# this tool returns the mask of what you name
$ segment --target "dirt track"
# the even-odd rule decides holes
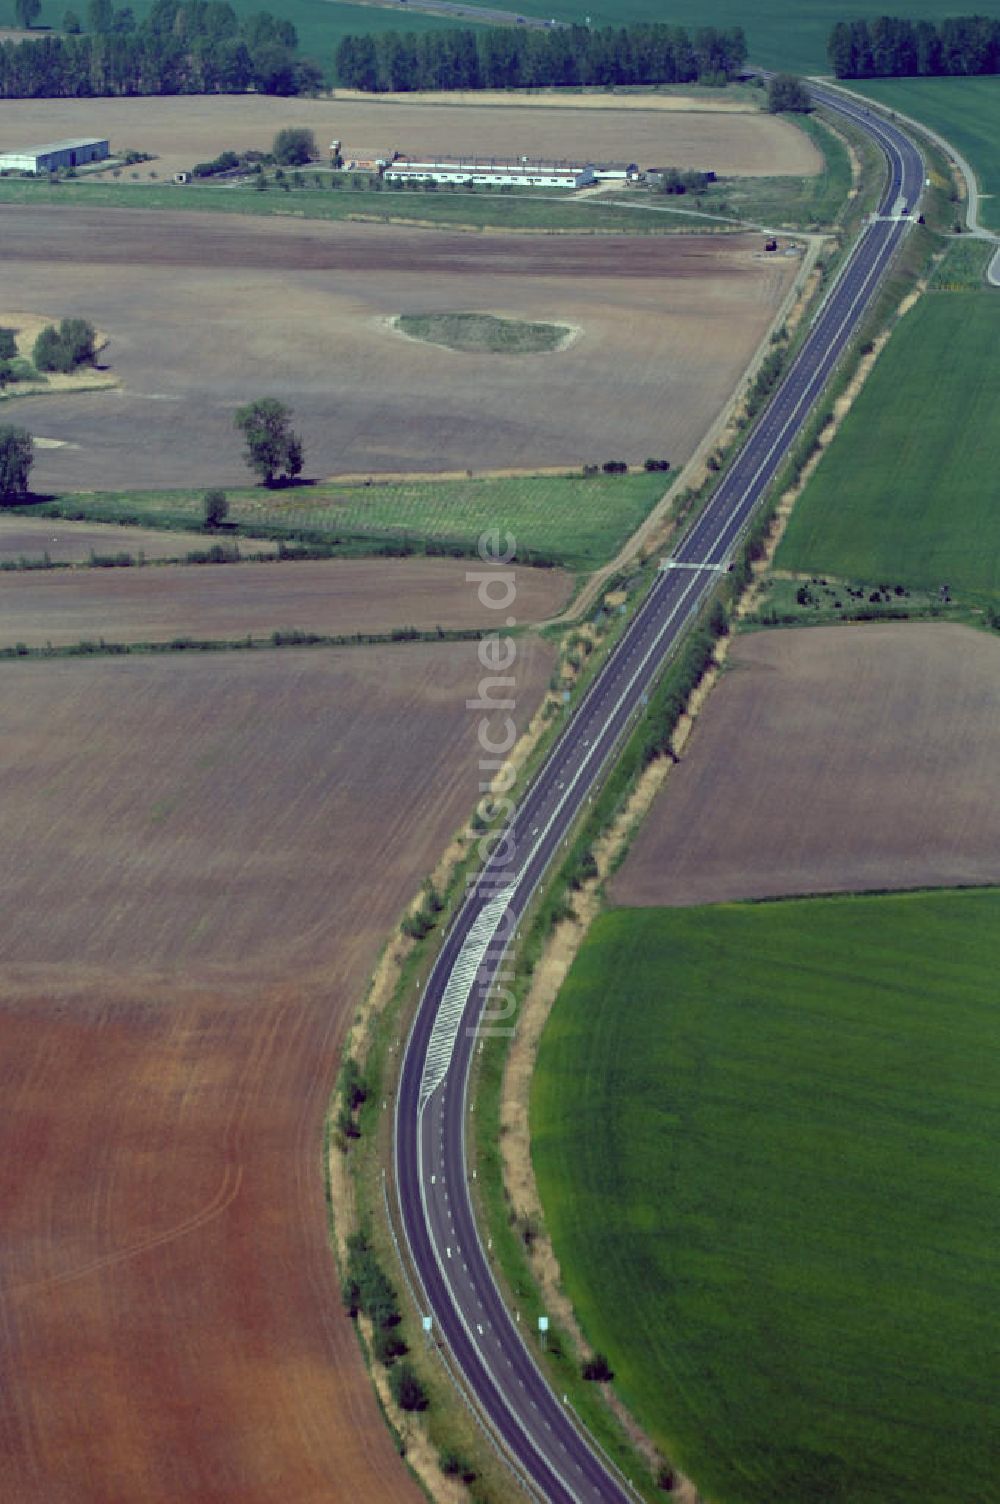
[[[64,447],[40,449],[31,480],[38,490],[233,485],[246,479],[232,414],[240,404],[266,394],[288,402],[304,435],[307,474],[483,470],[667,457],[676,467],[690,454],[737,380],[794,274],[792,261],[759,259],[758,237],[605,238],[443,234],[388,227],[205,215],[24,208],[4,212],[0,277],[16,279],[18,306],[27,312],[88,317],[109,333],[107,357],[125,389],[101,394],[31,398],[18,402],[17,422]],[[393,315],[458,309],[566,323],[583,331],[571,349],[545,356],[467,355],[401,338],[386,326]]]
[[[1000,878],[1000,810],[996,798],[996,771],[1000,754],[1000,640],[968,628],[941,624],[872,624],[756,633],[737,640],[728,660],[729,669],[703,709],[679,766],[673,770],[610,889],[614,903],[639,905],[700,903],[797,894],[997,882]]]
[[[342,1034],[389,926],[471,804],[477,776],[476,723],[464,707],[480,676],[472,644],[198,659],[6,665],[1,813],[7,879],[0,895],[0,1206],[0,1499],[16,1504],[310,1504],[417,1500],[374,1405],[351,1325],[341,1311],[326,1234],[319,1133]],[[547,649],[525,645],[517,709],[526,718],[552,667]]]
[[[28,517],[0,517],[0,559],[41,559],[46,554],[56,563],[85,563],[92,554],[103,555],[128,552],[135,557],[141,554],[148,560],[182,558],[190,551],[203,551],[211,541],[204,533],[169,532],[104,524],[98,525],[59,520],[35,521]],[[278,544],[256,539],[243,545],[245,553],[274,553]]]
[[[635,106],[601,96],[602,108],[547,107],[544,103],[506,103],[503,108],[462,97],[461,101],[378,100],[345,96],[316,100],[248,96],[123,98],[0,101],[0,140],[3,150],[70,136],[109,135],[114,149],[132,148],[153,153],[157,160],[133,168],[145,182],[152,170],[162,179],[228,149],[269,151],[276,131],[289,125],[310,128],[324,157],[331,139],[341,139],[347,156],[385,156],[397,149],[414,156],[446,152],[636,161],[645,166],[666,164],[713,169],[721,174],[805,174],[819,172],[822,160],[806,136],[786,121],[764,114],[708,110],[703,100],[697,112]]]
[[[332,636],[414,627],[423,630],[495,627],[495,612],[483,607],[461,561],[380,559],[238,564],[15,573],[7,576],[0,591],[0,647],[19,642],[32,646],[101,639],[114,642],[163,642],[179,635],[231,639],[292,628]],[[517,570],[518,608],[521,622],[545,620],[559,611],[568,597],[572,581],[562,570]]]

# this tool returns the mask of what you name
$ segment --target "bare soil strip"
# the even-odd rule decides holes
[[[292,628],[327,636],[388,632],[395,628],[458,629],[495,626],[495,613],[482,605],[465,575],[475,562],[428,559],[365,559],[161,567],[150,569],[25,572],[7,576],[0,594],[0,647],[23,641],[27,646],[62,645],[101,637],[114,642],[162,642],[183,635],[204,639],[232,639]],[[573,583],[563,570],[521,569],[515,571],[519,619],[524,623],[546,619],[564,605]]]
[[[0,1131],[0,1495],[21,1504],[154,1504],[417,1499],[374,1404],[351,1324],[342,1313],[328,1243],[321,1169],[321,1131],[342,1035],[388,930],[472,804],[478,776],[474,718],[464,708],[480,677],[473,644],[218,658],[8,664],[4,723],[6,774],[0,793],[7,877],[0,900],[0,1084],[6,1109]],[[548,648],[521,644],[517,710],[523,725],[552,671]]]
[[[797,894],[997,882],[1000,877],[1000,814],[995,796],[997,758],[1000,754],[1000,639],[949,624],[877,624],[754,633],[734,642],[727,673],[698,720],[690,750],[654,805],[609,893],[620,904],[689,904]]]

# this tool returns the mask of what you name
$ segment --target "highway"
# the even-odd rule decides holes
[[[883,274],[909,228],[921,195],[924,167],[916,148],[894,125],[844,98],[813,86],[816,101],[865,129],[882,148],[888,161],[887,183],[878,214],[866,224],[775,394],[701,515],[680,542],[579,705],[513,816],[507,834],[468,892],[428,978],[404,1053],[394,1123],[394,1169],[399,1218],[423,1308],[528,1494],[555,1504],[619,1503],[634,1496],[583,1436],[531,1356],[538,1335],[523,1330],[499,1293],[475,1224],[467,1178],[465,1135],[470,1069],[483,1027],[504,1028],[503,1019],[482,1015],[495,979],[503,980],[503,953],[539,884],[690,621],[735,554],[742,536],[866,311]]]

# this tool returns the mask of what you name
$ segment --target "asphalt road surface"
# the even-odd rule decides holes
[[[555,20],[529,16],[510,10],[486,7],[475,4],[460,3],[460,0],[422,0],[412,4],[407,0],[382,0],[382,3],[405,11],[410,10],[422,13],[441,14],[456,19],[465,19],[497,25],[519,25],[537,29],[561,28],[566,24]]]
[[[894,124],[816,86],[816,100],[866,130],[885,152],[890,170],[879,213],[865,228],[777,391],[706,508],[679,545],[562,734],[510,822],[508,836],[482,871],[452,925],[426,986],[404,1055],[395,1118],[395,1186],[402,1228],[425,1310],[512,1467],[531,1495],[554,1504],[593,1504],[635,1497],[587,1441],[538,1368],[528,1348],[538,1336],[523,1332],[498,1291],[475,1225],[467,1179],[465,1132],[469,1071],[483,1031],[506,1028],[495,997],[484,1014],[493,981],[502,981],[503,952],[538,885],[627,729],[638,715],[665,660],[677,646],[699,606],[735,554],[739,541],[859,323],[917,210],[925,173],[919,152]]]

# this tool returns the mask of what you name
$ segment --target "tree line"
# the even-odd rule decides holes
[[[688,83],[696,81],[722,84],[740,72],[748,52],[742,27],[697,29],[692,35],[683,27],[656,23],[594,29],[578,25],[550,30],[506,28],[457,28],[417,33],[344,36],[336,52],[336,73],[342,84],[369,92],[476,89],[582,85],[595,86]]]
[[[920,76],[968,76],[1000,73],[1000,21],[985,15],[953,16],[937,24],[930,21],[884,16],[871,21],[837,22],[831,33],[826,51],[837,78]]]
[[[298,38],[292,23],[263,11],[240,20],[226,0],[155,0],[147,17],[138,24],[130,7],[115,9],[111,0],[89,0],[86,31],[76,13],[68,10],[63,20],[63,34],[0,44],[0,99],[241,92],[252,86],[263,93],[282,95],[316,92],[323,87],[322,69],[312,61],[297,57]]]

